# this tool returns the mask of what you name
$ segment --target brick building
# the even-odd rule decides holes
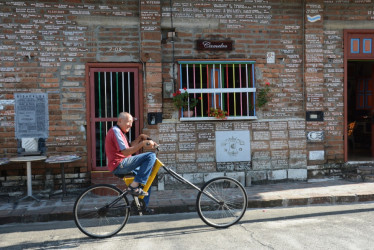
[[[219,0],[193,1],[183,0],[159,1],[127,0],[123,1],[65,0],[30,1],[1,1],[0,6],[0,131],[1,157],[11,157],[17,153],[17,142],[15,138],[15,93],[46,93],[48,97],[49,135],[46,139],[47,155],[78,153],[83,160],[68,164],[66,169],[69,188],[80,187],[93,182],[115,182],[107,172],[103,143],[106,132],[113,124],[119,111],[129,111],[138,119],[131,133],[131,137],[141,132],[148,134],[162,145],[159,158],[197,184],[216,175],[235,176],[248,186],[252,182],[286,181],[303,180],[329,175],[339,175],[345,162],[372,160],[374,134],[371,127],[373,72],[374,0],[247,0],[225,1]],[[3,192],[16,191],[25,187],[25,165],[12,163],[1,166],[0,188]],[[39,162],[32,166],[34,188],[44,189],[49,185],[60,186],[60,167]],[[188,117],[173,105],[173,92],[187,88],[191,98],[200,98],[192,116]],[[221,120],[207,115],[210,107],[218,108],[228,112],[227,119]],[[261,107],[259,97],[268,85],[270,89],[267,103]],[[158,188],[164,188],[173,182],[166,177],[158,181]]]

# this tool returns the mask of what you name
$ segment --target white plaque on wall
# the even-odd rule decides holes
[[[268,64],[272,64],[275,63],[275,52],[267,52],[267,62]]]
[[[320,151],[310,151],[309,154],[309,160],[324,160],[324,151],[322,150],[318,150]]]
[[[216,131],[216,162],[230,162],[249,161],[251,160],[250,143],[250,136],[249,131]]]

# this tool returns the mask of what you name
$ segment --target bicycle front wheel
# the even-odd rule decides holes
[[[120,231],[124,227],[128,220],[129,216],[129,203],[126,196],[121,196],[122,192],[121,190],[111,185],[103,184],[99,184],[90,187],[81,194],[76,201],[74,207],[74,219],[77,226],[84,234],[94,238],[103,238],[112,236]]]
[[[226,228],[238,222],[244,216],[247,206],[247,200],[248,200],[246,192],[244,188],[237,180],[227,177],[218,177],[207,182],[202,188],[197,197],[196,205],[199,216],[207,225],[217,228]]]

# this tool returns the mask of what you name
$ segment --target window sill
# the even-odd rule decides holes
[[[181,116],[180,121],[228,121],[245,120],[256,120],[257,118],[257,116],[239,116],[237,117],[227,117],[227,119],[220,119],[213,117],[182,117]]]

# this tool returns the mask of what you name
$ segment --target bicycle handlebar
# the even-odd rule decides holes
[[[159,151],[159,146],[158,143],[155,147],[156,150]],[[148,136],[146,140],[151,140],[153,139],[149,137]]]

